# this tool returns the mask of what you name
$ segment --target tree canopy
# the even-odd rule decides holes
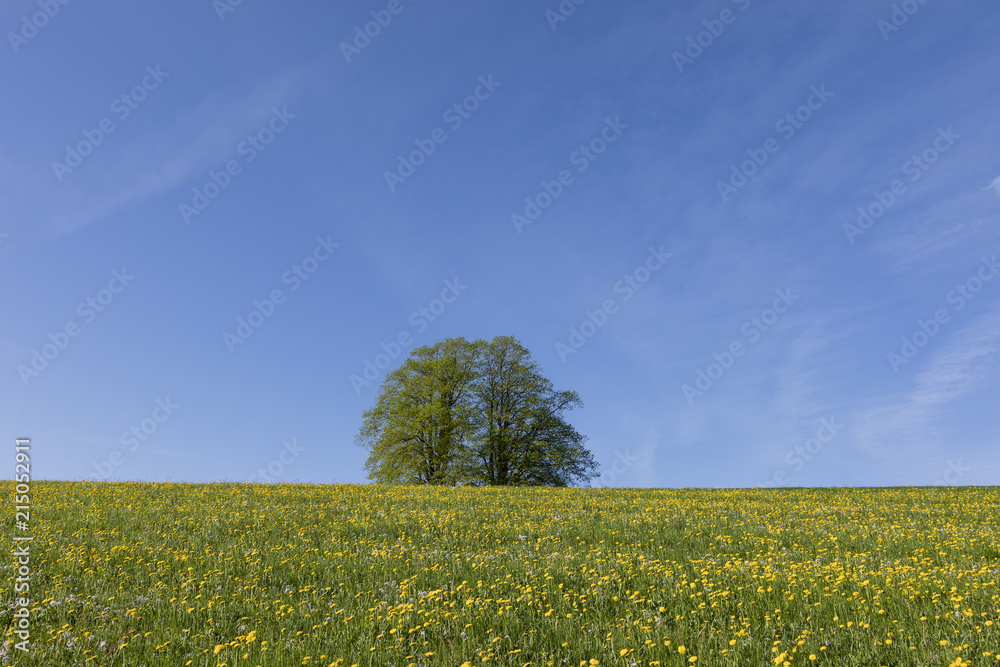
[[[527,349],[512,336],[502,336],[489,341],[454,338],[415,349],[400,367],[386,375],[373,408],[366,410],[355,442],[369,451],[366,467],[370,478],[379,483],[453,485],[458,484],[567,486],[599,476],[592,453],[584,447],[586,438],[567,422],[562,413],[583,405],[576,391],[555,391]]]

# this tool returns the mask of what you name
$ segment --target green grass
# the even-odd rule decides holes
[[[953,665],[958,658],[972,665],[1000,665],[1000,597],[999,494],[996,488],[935,488],[788,490],[619,490],[386,487],[381,486],[114,484],[34,482],[30,528],[12,534],[31,535],[31,640],[27,654],[13,648],[14,558],[4,562],[2,621],[7,631],[0,664],[152,667],[156,665],[211,667],[310,665],[407,666],[472,665],[651,665],[718,665]],[[13,527],[13,484],[8,482],[3,521]]]

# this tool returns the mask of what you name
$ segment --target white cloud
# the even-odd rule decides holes
[[[997,223],[995,211],[996,205],[992,197],[986,197],[979,191],[965,191],[955,196],[939,199],[919,211],[891,219],[892,231],[881,239],[872,241],[872,248],[895,273],[910,276],[917,272],[932,272],[974,262],[981,252],[983,244],[1000,239],[1000,227]]]
[[[987,187],[991,187],[996,190],[998,195],[1000,195],[1000,176],[999,176]]]
[[[862,311],[856,308],[833,311],[823,316],[816,316],[788,346],[785,364],[777,370],[773,406],[778,413],[788,418],[799,417],[810,423],[836,409],[828,400],[822,397],[831,387],[831,378],[839,376],[837,371],[845,368],[846,360],[837,357],[836,350],[843,349],[845,341],[858,332],[859,325],[845,326],[843,322],[855,321]]]
[[[913,389],[901,397],[887,400],[854,416],[851,421],[856,446],[878,458],[902,464],[919,463],[919,457],[936,449],[944,441],[937,421],[949,404],[975,390],[995,367],[1000,350],[1000,304],[949,339],[946,346],[931,355],[922,370],[915,375]]]
[[[74,176],[75,183],[58,186],[51,218],[58,233],[69,233],[101,219],[127,206],[136,204],[149,197],[163,194],[197,175],[205,174],[235,156],[236,147],[246,135],[264,123],[274,108],[288,103],[287,94],[298,78],[298,70],[286,70],[248,90],[226,89],[207,96],[192,109],[182,111],[170,126],[157,129],[135,139],[122,150],[123,157],[115,163],[105,166],[95,163]]]

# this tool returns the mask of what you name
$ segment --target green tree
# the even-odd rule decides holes
[[[374,407],[366,411],[356,442],[370,451],[366,465],[371,479],[381,483],[410,484],[568,485],[598,476],[592,454],[582,446],[586,440],[563,418],[563,412],[583,404],[575,391],[556,392],[521,342],[510,336],[469,343],[463,338],[450,339],[414,351],[403,365],[386,377]]]
[[[416,349],[400,367],[387,375],[375,405],[363,414],[363,426],[354,440],[369,450],[366,466],[370,478],[380,483],[397,484],[456,484],[467,477],[468,459],[467,438],[474,425],[468,395],[474,371],[475,347],[461,337]]]
[[[583,405],[576,391],[553,391],[552,382],[543,376],[540,368],[523,345],[512,336],[494,338],[490,343],[480,343],[474,394],[477,422],[476,436],[471,445],[474,463],[473,476],[481,483],[493,485],[542,485],[565,486],[597,476],[597,466],[591,453],[582,446],[586,439],[564,419],[563,412]]]

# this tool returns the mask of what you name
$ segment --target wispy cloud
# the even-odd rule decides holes
[[[857,447],[882,460],[900,463],[916,463],[916,457],[928,454],[943,442],[938,420],[955,400],[973,392],[995,368],[1000,352],[1000,305],[995,305],[992,310],[976,319],[971,325],[955,334],[942,349],[931,355],[922,370],[915,375],[913,389],[898,398],[889,398],[874,407],[863,410],[852,418],[852,430]]]
[[[290,69],[273,76],[248,89],[229,88],[208,95],[191,109],[181,111],[170,126],[154,129],[135,139],[122,151],[123,158],[109,165],[92,164],[80,174],[80,182],[67,189],[58,188],[51,218],[56,234],[69,233],[102,219],[121,209],[166,192],[192,178],[218,166],[234,156],[237,144],[270,116],[272,108],[288,101],[287,96],[299,78],[297,69]]]
[[[860,309],[840,309],[819,316],[804,328],[788,346],[784,364],[776,371],[776,384],[772,404],[775,411],[788,418],[798,418],[812,423],[817,417],[829,416],[829,411],[842,409],[839,404],[832,404],[828,396],[837,384],[836,380],[850,360],[845,359],[845,341],[860,331],[860,325],[847,323],[857,322],[857,317],[862,314]]]
[[[994,239],[1000,245],[1000,227],[996,215],[996,199],[980,190],[973,190],[953,197],[941,198],[923,210],[906,216],[887,219],[886,224],[891,226],[893,232],[873,244],[873,250],[884,258],[895,273],[911,275],[915,272],[932,271],[938,269],[951,269],[957,266],[974,264],[984,245]]]
[[[999,196],[1000,194],[1000,176],[997,177],[997,178],[993,180],[991,184],[988,187],[994,188]]]
[[[950,402],[972,391],[986,376],[1000,349],[1000,307],[978,319],[972,326],[961,332],[951,344],[934,357],[928,367],[916,376],[916,387],[910,396],[913,405],[921,409],[930,408]]]

